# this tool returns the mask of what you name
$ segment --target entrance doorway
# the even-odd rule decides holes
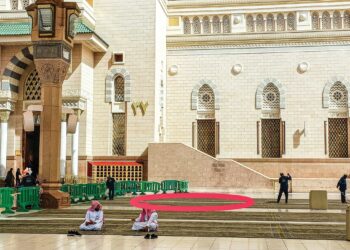
[[[29,167],[31,168],[34,176],[37,176],[39,172],[39,161],[40,141],[40,126],[35,126],[35,128],[33,132],[24,132],[24,144],[23,142],[24,147],[23,151],[24,159],[24,168]]]

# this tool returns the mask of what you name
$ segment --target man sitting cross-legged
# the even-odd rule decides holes
[[[97,201],[92,201],[91,204],[91,206],[87,211],[84,223],[83,222],[80,226],[80,230],[87,231],[97,231],[101,230],[104,222],[102,207],[102,205]]]
[[[157,231],[158,227],[158,215],[156,211],[155,210],[147,209],[143,209],[138,218],[132,220],[134,223],[132,227],[132,230],[137,231],[143,231],[147,232],[154,231],[152,232]],[[148,234],[144,237],[147,239],[151,238],[153,239],[159,237],[155,234],[150,235]]]

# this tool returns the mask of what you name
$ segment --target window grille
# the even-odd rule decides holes
[[[200,34],[201,32],[201,26],[200,19],[198,17],[194,17],[193,20],[193,33],[196,34]]]
[[[204,17],[202,23],[203,21],[203,33],[211,33],[210,25],[210,21],[208,17],[206,17],[208,16]]]
[[[184,30],[184,34],[191,34],[191,24],[189,18],[185,17],[183,20]]]
[[[341,16],[339,11],[335,11],[333,14],[333,29],[342,29],[342,21]]]
[[[221,29],[220,18],[218,16],[214,16],[213,19],[213,25],[212,23],[213,27],[213,33],[221,33]]]
[[[266,25],[267,31],[275,31],[275,23],[274,16],[271,14],[270,13],[267,17]]]
[[[348,150],[348,119],[346,118],[331,118],[329,119],[328,120],[328,133],[329,153],[329,157],[332,158],[347,158],[349,157]]]
[[[285,22],[284,15],[280,13],[279,15],[278,13],[277,20],[277,31],[285,31]]]
[[[322,16],[322,29],[325,30],[330,30],[331,28],[331,21],[330,14],[326,11],[325,11]]]
[[[40,100],[41,98],[41,88],[40,79],[38,75],[38,72],[34,69],[28,76],[25,83],[24,88],[24,100]]]
[[[264,32],[265,30],[264,20],[263,15],[259,14],[256,18],[256,31],[259,32]]]
[[[230,33],[231,31],[230,19],[229,16],[224,16],[223,19],[223,33]]]
[[[126,126],[126,117],[125,113],[116,113],[114,114],[113,115],[113,146],[112,144],[113,155],[119,155],[124,156],[126,153]]]
[[[296,30],[296,18],[294,14],[295,13],[289,13],[287,17],[287,27],[288,31],[292,31]]]
[[[247,32],[253,32],[255,31],[254,26],[254,20],[252,16],[250,15],[248,15],[246,19],[246,26]]]

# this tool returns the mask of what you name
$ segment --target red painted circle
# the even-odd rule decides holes
[[[151,195],[141,196],[131,199],[130,205],[135,207],[147,209],[154,209],[160,211],[183,212],[206,212],[215,211],[236,210],[250,207],[254,205],[254,200],[249,197],[238,195],[225,194],[211,193],[173,193],[171,194],[167,194]],[[208,206],[179,206],[165,205],[151,204],[147,201],[161,200],[165,199],[215,199],[220,200],[239,201],[243,203],[231,204]]]

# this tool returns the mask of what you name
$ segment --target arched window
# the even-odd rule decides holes
[[[287,17],[287,27],[288,31],[292,31],[296,30],[296,18],[294,13],[289,13]]]
[[[312,30],[319,30],[320,28],[319,18],[319,14],[317,12],[313,12],[312,15]]]
[[[204,17],[202,23],[203,21],[203,33],[211,33],[210,22],[209,18],[206,16]]]
[[[274,16],[272,14],[268,14],[266,22],[266,27],[267,31],[275,31],[275,23]]]
[[[198,96],[198,109],[197,109],[199,113],[205,112],[206,113],[215,113],[215,98],[214,93],[212,89],[209,85],[205,84],[199,89]]]
[[[268,83],[270,84],[267,84],[263,91],[263,101],[262,110],[268,111],[279,110],[280,108],[280,94],[278,88],[272,83]]]
[[[346,88],[345,85],[340,82],[336,82],[331,88],[329,94],[329,109],[334,110],[343,110],[347,111],[348,107],[348,93]]]
[[[277,31],[285,31],[285,22],[284,15],[281,13],[277,15]]]
[[[201,25],[199,17],[194,17],[193,20],[193,33],[196,34],[200,34],[201,32]]]
[[[330,15],[326,10],[324,13],[323,11],[322,18],[322,29],[325,30],[330,30],[331,28],[331,20]]]
[[[38,73],[35,68],[28,76],[26,80],[24,85],[23,100],[33,101],[34,100],[40,100],[41,98],[41,88],[40,79],[38,75]]]
[[[257,14],[256,21],[256,31],[259,32],[264,32],[265,30],[264,20],[263,15],[259,14],[258,16]]]
[[[253,15],[248,15],[246,19],[246,28],[247,32],[253,32],[255,31],[254,26],[254,20],[252,16]]]
[[[115,78],[114,83],[114,88],[115,98],[115,102],[123,102],[124,100],[124,96],[125,82],[123,77],[119,75]]]
[[[191,34],[191,25],[190,21],[188,17],[185,17],[183,20],[184,30],[184,34]]]
[[[344,28],[346,29],[350,29],[350,12],[348,11],[347,10],[344,14]]]
[[[225,15],[223,18],[223,33],[230,33],[231,31],[230,19],[229,16]]]
[[[213,25],[212,23],[213,27],[213,33],[221,33],[221,29],[220,18],[218,16],[214,16],[213,19]]]
[[[342,29],[342,21],[341,16],[339,11],[335,11],[333,14],[333,29]]]

